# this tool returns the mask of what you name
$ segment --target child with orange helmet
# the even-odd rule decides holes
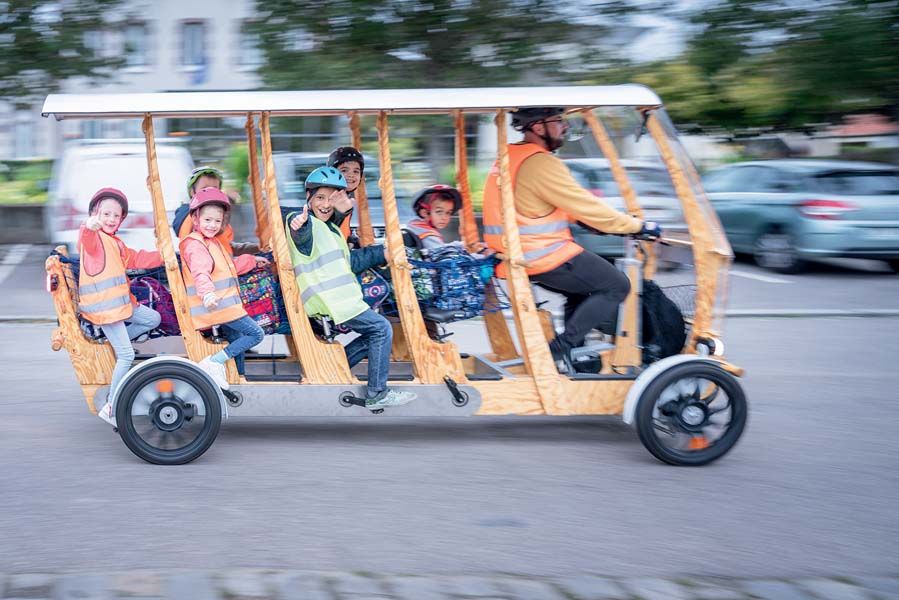
[[[238,290],[238,275],[249,272],[258,265],[266,265],[269,261],[264,257],[248,255],[232,256],[219,236],[224,226],[231,202],[225,193],[213,186],[197,191],[190,202],[190,217],[193,230],[179,244],[182,261],[182,269],[193,323],[199,331],[221,325],[229,343],[224,349],[200,361],[199,365],[223,389],[230,388],[225,376],[224,364],[228,359],[241,357],[245,351],[261,342],[264,336],[263,330],[244,310]],[[242,371],[242,360],[237,359],[238,372]]]
[[[108,399],[97,415],[111,425],[116,426],[114,407],[115,395],[120,382],[132,365],[135,355],[131,340],[157,327],[161,319],[159,312],[138,303],[130,291],[126,269],[147,269],[161,266],[163,262],[159,251],[131,250],[115,235],[128,213],[128,201],[124,193],[114,188],[102,188],[94,194],[89,204],[89,216],[80,228],[78,242],[80,265],[78,288],[80,315],[100,327],[112,347],[116,360],[109,388]]]

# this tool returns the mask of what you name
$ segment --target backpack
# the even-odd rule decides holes
[[[289,334],[289,324],[279,284],[275,276],[274,268],[272,264],[265,266],[258,266],[251,271],[239,277],[239,292],[244,308],[250,317],[269,335],[276,333]]]
[[[159,280],[151,276],[146,275],[133,278],[130,284],[130,290],[139,303],[158,312],[161,317],[160,325],[150,333],[150,337],[175,336],[181,333],[171,293]]]
[[[646,364],[680,353],[686,342],[686,325],[682,312],[653,280],[644,280],[642,295],[642,329],[643,357]]]

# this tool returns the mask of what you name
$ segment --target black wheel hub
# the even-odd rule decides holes
[[[169,395],[168,397],[162,396],[158,398],[151,404],[150,411],[150,416],[154,425],[160,430],[170,432],[175,431],[181,428],[185,421],[190,421],[196,414],[196,409],[193,404],[185,403],[177,397]]]
[[[710,412],[707,404],[701,401],[696,401],[691,397],[672,400],[659,407],[659,410],[662,415],[668,418],[670,422],[682,430],[690,432],[701,432],[709,421]]]

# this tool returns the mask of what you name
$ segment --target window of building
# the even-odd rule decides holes
[[[243,22],[239,34],[239,45],[238,64],[249,67],[261,65],[264,61],[264,54],[260,46],[260,41],[259,36],[250,29],[252,22]]]
[[[15,146],[14,153],[16,158],[25,158],[34,156],[34,125],[31,114],[28,110],[17,110],[15,120],[15,133],[14,140]]]
[[[150,41],[148,28],[145,23],[136,22],[127,24],[124,31],[124,49],[126,65],[130,67],[140,67],[149,65],[149,47]]]
[[[181,64],[185,66],[200,67],[204,65],[206,61],[205,34],[205,23],[201,21],[189,21],[183,23],[182,34],[182,41]]]

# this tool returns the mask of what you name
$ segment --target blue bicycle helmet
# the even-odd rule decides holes
[[[307,193],[320,187],[329,187],[341,190],[346,190],[347,183],[344,177],[336,168],[324,166],[314,169],[307,177],[305,181],[305,188]]]

